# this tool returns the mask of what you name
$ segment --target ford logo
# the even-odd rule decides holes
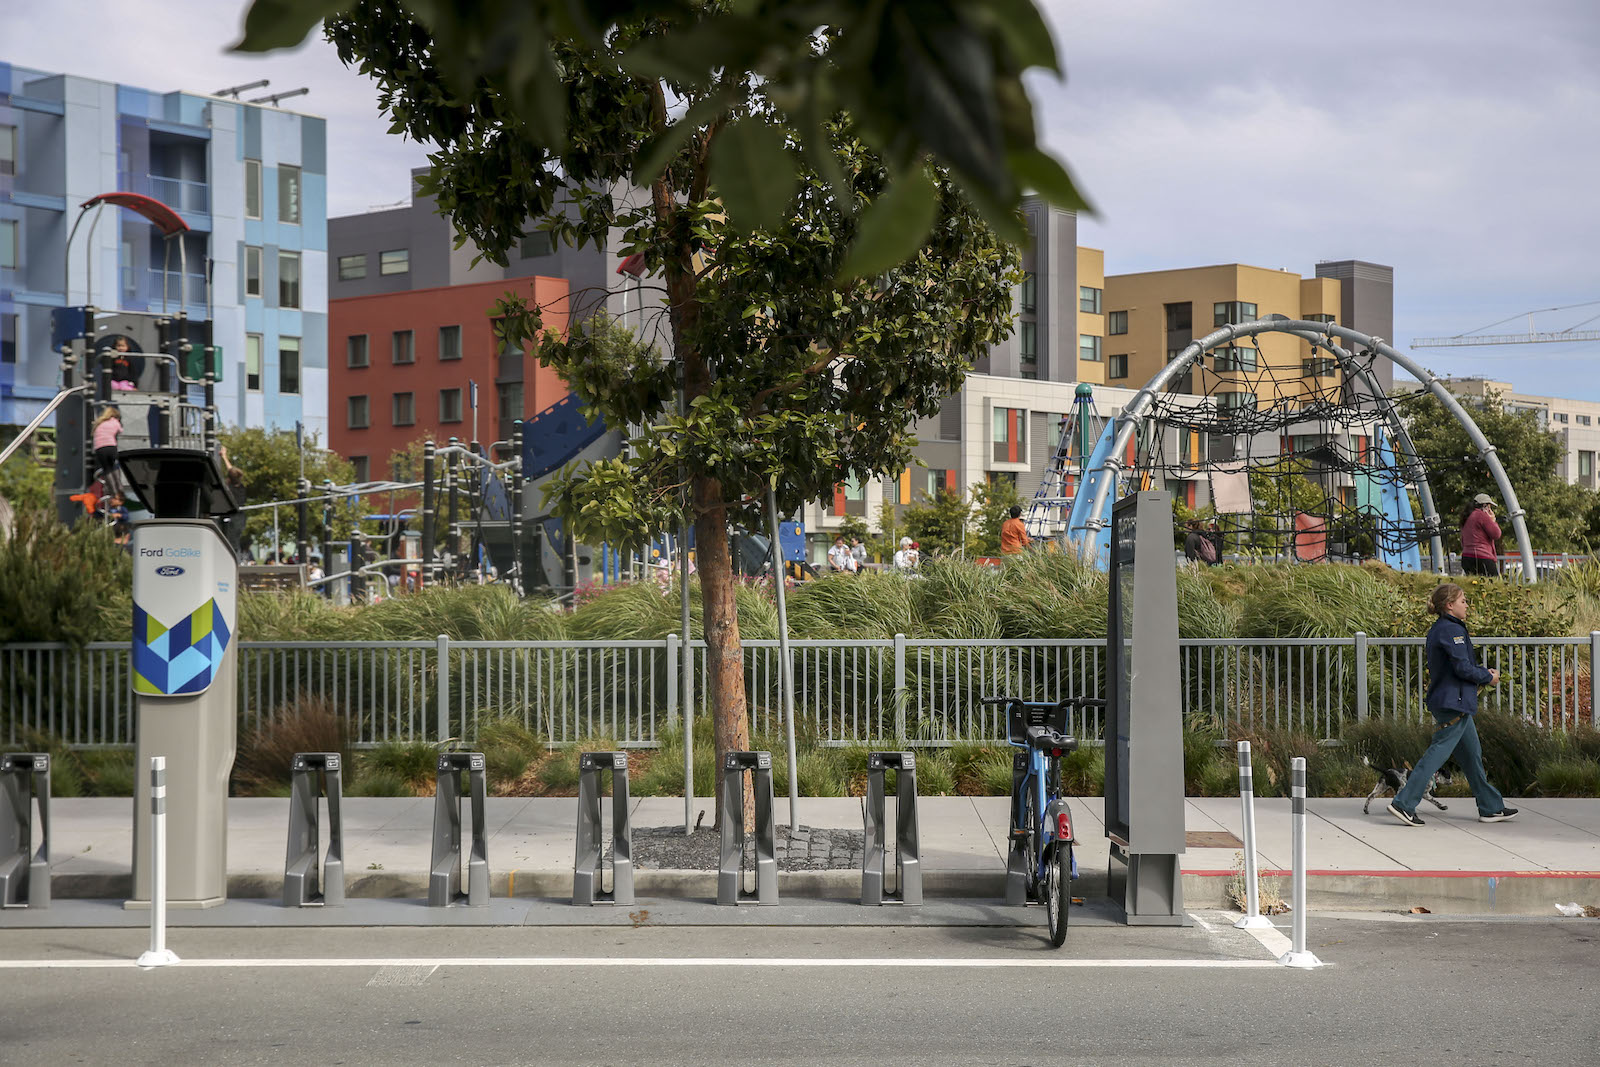
[[[185,568],[173,565],[165,565],[155,569],[155,575],[166,577],[172,577],[179,576],[185,573]]]

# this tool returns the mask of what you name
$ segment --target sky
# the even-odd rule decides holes
[[[1041,0],[1068,78],[1029,77],[1040,136],[1070,166],[1098,213],[1080,221],[1079,243],[1104,249],[1108,274],[1241,261],[1311,276],[1317,261],[1357,257],[1396,269],[1395,339],[1404,351],[1415,337],[1454,335],[1512,317],[1497,333],[1527,328],[1526,312],[1547,308],[1532,320],[1539,331],[1565,330],[1600,313],[1600,7],[1594,0],[1346,0],[1326,6],[1267,0]],[[267,77],[272,92],[307,86],[312,93],[284,105],[329,119],[329,214],[349,214],[406,199],[409,169],[426,163],[424,147],[388,133],[370,81],[344,67],[319,36],[295,51],[260,57],[231,54],[245,5],[235,0],[57,0],[48,4],[5,4],[0,16],[0,58],[18,65],[114,80],[151,89],[209,91]],[[1413,355],[1433,372],[1508,380],[1521,392],[1600,401],[1600,342],[1416,350]]]

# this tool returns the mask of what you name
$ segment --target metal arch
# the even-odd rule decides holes
[[[1115,475],[1123,468],[1115,457],[1125,454],[1127,445],[1160,390],[1189,369],[1205,353],[1220,344],[1242,337],[1268,333],[1311,334],[1329,339],[1336,337],[1380,354],[1424,384],[1468,434],[1499,489],[1516,534],[1525,580],[1532,585],[1537,579],[1523,511],[1493,446],[1453,395],[1440,382],[1436,376],[1379,338],[1330,323],[1286,319],[1226,325],[1191,343],[1149,381],[1124,408],[1117,420],[1117,428],[1105,467]],[[1117,478],[1102,479],[1090,501],[1085,528],[1092,535],[1107,525],[1101,517],[1106,496]],[[1096,537],[1085,536],[1079,551],[1088,560]]]

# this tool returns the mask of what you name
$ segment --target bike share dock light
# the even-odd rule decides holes
[[[915,755],[910,752],[871,752],[868,757],[868,786],[864,811],[865,837],[861,898],[862,905],[881,905],[887,903],[919,905],[923,902],[918,823]],[[894,890],[885,890],[887,843],[885,832],[885,771],[892,768],[896,771],[896,815]]]
[[[717,904],[734,905],[751,902],[775,906],[778,902],[775,849],[774,795],[771,752],[730,752],[725,754],[720,825],[721,843]],[[752,773],[755,810],[755,863],[756,891],[752,894],[744,891],[744,774]]]
[[[341,756],[337,753],[296,753],[292,759],[289,825],[282,899],[284,907],[339,906],[345,901],[345,884],[342,854],[341,781]],[[323,795],[328,802],[328,845],[325,860],[320,854],[320,808]]]
[[[577,905],[611,904],[632,906],[635,902],[631,842],[629,772],[628,758],[626,752],[591,752],[581,754],[572,904]],[[607,892],[602,888],[604,843],[601,827],[601,795],[603,791],[603,772],[610,770],[612,779],[612,890]]]

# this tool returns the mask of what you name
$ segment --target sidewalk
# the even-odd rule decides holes
[[[1600,799],[1517,800],[1522,815],[1507,824],[1479,824],[1471,799],[1450,799],[1447,812],[1424,811],[1425,828],[1402,827],[1374,800],[1371,815],[1362,815],[1359,797],[1308,800],[1309,904],[1312,910],[1408,910],[1418,906],[1442,914],[1555,915],[1556,903],[1600,904]],[[343,803],[346,886],[350,898],[426,898],[434,800],[430,798],[346,798]],[[493,897],[571,898],[577,799],[490,798],[487,807],[488,853]],[[1008,800],[1004,798],[927,797],[918,802],[925,897],[1002,898]],[[131,892],[132,800],[124,798],[56,799],[51,804],[53,895],[58,900],[77,898],[123,899]],[[229,898],[277,898],[281,892],[288,814],[288,799],[229,800]],[[1222,908],[1240,849],[1241,811],[1237,798],[1192,798],[1185,803],[1190,845],[1183,859],[1185,904],[1190,908]],[[1109,852],[1099,797],[1072,800],[1081,880],[1074,884],[1075,896],[1104,896]],[[1279,892],[1287,898],[1291,832],[1288,799],[1260,799],[1256,811],[1262,873],[1283,877]],[[794,900],[847,900],[860,897],[860,871],[780,872],[780,894]],[[636,893],[641,898],[716,898],[716,872],[636,870]],[[862,801],[855,798],[801,798],[801,826],[860,830]],[[632,801],[633,826],[683,826],[682,798],[643,798]],[[694,804],[713,828],[714,804],[704,797]],[[787,799],[777,800],[776,821],[789,822]],[[602,819],[609,833],[609,798]]]

